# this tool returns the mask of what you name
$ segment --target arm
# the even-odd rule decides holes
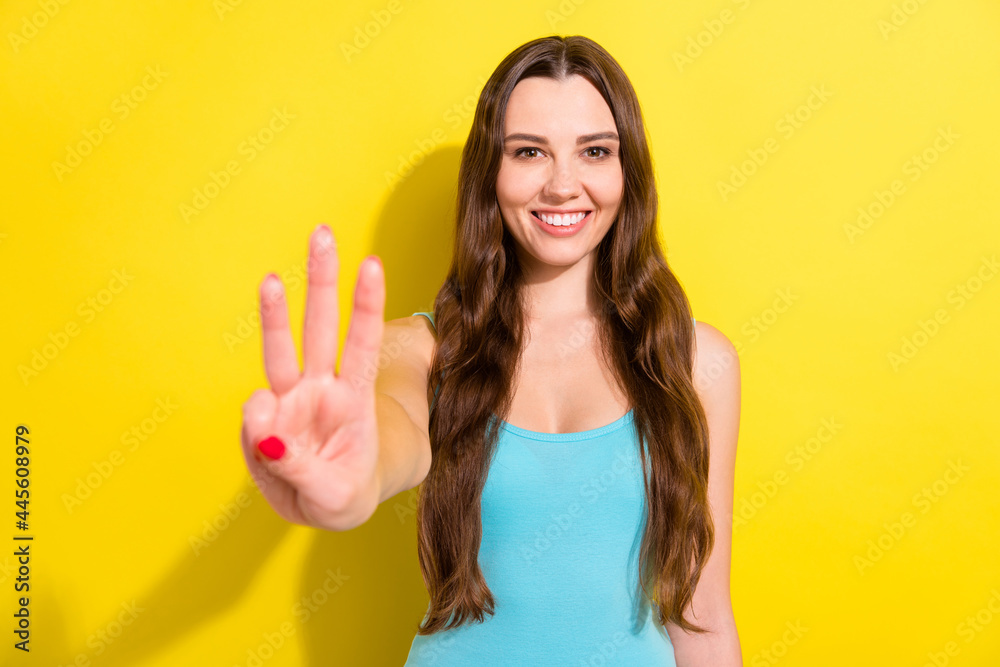
[[[427,397],[427,380],[434,340],[429,323],[422,315],[387,321],[379,359],[389,360],[378,372],[375,388],[376,410],[379,439],[379,451],[376,475],[377,500],[379,504],[401,492],[408,490],[420,484],[428,473],[431,461],[431,451],[429,437],[429,407]]]
[[[696,624],[711,630],[703,634],[688,633],[669,622],[665,628],[674,647],[677,667],[742,667],[742,655],[730,595],[730,574],[735,463],[740,411],[740,377],[739,360],[734,346],[724,334],[707,323],[699,322],[696,327],[696,353],[693,376],[695,387],[705,411],[709,429],[710,463],[708,494],[715,527],[715,543],[685,616]]]

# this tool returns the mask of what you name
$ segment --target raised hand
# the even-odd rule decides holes
[[[360,267],[349,328],[340,361],[340,374],[335,372],[339,332],[337,279],[339,268],[335,240],[329,227],[321,225],[310,235],[308,281],[303,333],[303,371],[299,366],[289,326],[287,304],[281,280],[272,273],[260,285],[260,295],[264,366],[270,389],[259,389],[243,404],[242,448],[249,470],[267,500],[278,514],[290,522],[333,530],[346,530],[367,521],[378,505],[378,438],[375,405],[376,362],[384,331],[385,279],[378,256],[367,257]]]

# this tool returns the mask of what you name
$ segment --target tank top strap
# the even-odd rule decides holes
[[[426,317],[431,323],[432,327],[436,327],[434,320],[433,312],[420,311],[412,313],[413,316],[420,315]]]
[[[426,317],[430,322],[432,326],[436,330],[436,326],[434,321],[434,317],[432,312],[422,311],[412,313],[412,316],[420,315]],[[440,388],[440,382],[435,388],[434,397],[428,409],[433,410],[437,395]]]

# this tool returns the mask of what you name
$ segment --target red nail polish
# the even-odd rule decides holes
[[[257,444],[258,449],[263,455],[272,460],[276,460],[281,458],[285,452],[286,448],[284,442],[275,436],[269,436]]]

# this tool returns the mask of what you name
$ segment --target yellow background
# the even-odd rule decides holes
[[[358,264],[370,252],[383,257],[388,281],[387,320],[429,308],[448,263],[457,162],[481,85],[504,56],[525,41],[551,33],[588,35],[608,49],[629,74],[642,102],[657,170],[663,239],[697,317],[723,330],[740,348],[744,395],[737,471],[732,594],[746,665],[926,665],[996,665],[1000,650],[1000,591],[1000,464],[996,337],[1000,282],[987,267],[1000,250],[998,170],[1000,93],[1000,6],[991,0],[808,3],[791,0],[641,3],[586,0],[449,3],[427,0],[320,3],[204,2],[119,3],[10,0],[2,8],[0,260],[3,283],[3,428],[7,433],[0,496],[7,499],[0,573],[2,664],[246,665],[285,628],[291,631],[262,664],[401,665],[427,602],[417,563],[411,492],[386,502],[369,524],[335,535],[285,524],[253,489],[239,450],[240,405],[264,380],[255,315],[258,282],[271,270],[285,278],[296,339],[301,327],[307,235],[320,222],[333,226],[342,256],[341,335],[345,335]],[[31,428],[31,654],[13,650],[13,432],[19,423]],[[848,234],[860,207],[872,208],[897,179],[902,193],[860,234]],[[52,166],[101,127],[112,128],[69,173]],[[183,212],[232,161],[239,169],[196,216]],[[735,169],[749,174],[733,194],[719,193]],[[324,599],[304,620],[300,598]],[[771,149],[762,165],[742,164],[767,145]],[[66,506],[90,476],[89,497]],[[915,172],[913,158],[925,153],[934,162]],[[37,351],[38,375],[21,376]],[[781,119],[800,114],[793,133]],[[142,442],[121,438],[146,428]],[[251,160],[250,136],[262,137]]]

